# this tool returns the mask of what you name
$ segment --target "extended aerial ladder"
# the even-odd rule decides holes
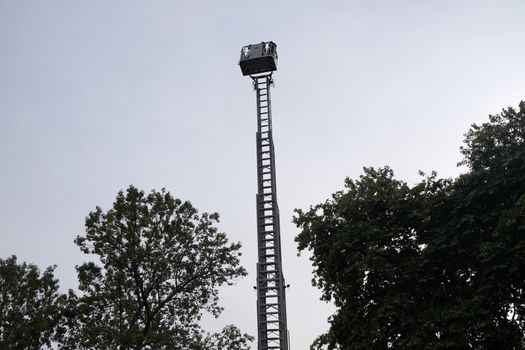
[[[243,75],[248,75],[252,78],[257,102],[257,131],[256,136],[258,192],[256,196],[258,256],[256,284],[257,296],[258,350],[289,350],[285,292],[286,286],[282,269],[279,211],[277,200],[275,159],[272,129],[270,88],[273,84],[272,74],[276,69],[276,62],[277,58],[276,45],[272,42],[263,43],[245,46],[242,50],[240,64]]]

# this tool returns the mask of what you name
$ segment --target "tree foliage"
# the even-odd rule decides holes
[[[125,193],[120,191],[112,208],[105,213],[99,206],[87,217],[85,234],[77,237],[76,243],[84,253],[99,259],[77,266],[80,295],[72,301],[75,316],[68,319],[70,332],[61,347],[65,349],[200,349],[207,337],[198,324],[204,311],[218,316],[222,309],[218,303],[218,286],[232,284],[235,279],[246,274],[245,270],[239,265],[240,243],[229,243],[226,234],[217,231],[218,214],[199,213],[191,204],[174,198],[164,190],[147,194],[131,186]],[[225,330],[223,335],[207,336],[216,339],[236,332],[234,338],[241,344],[252,339],[231,326]]]
[[[455,179],[439,179],[434,172],[413,186],[397,179],[388,167],[379,169],[365,168],[364,174],[357,180],[345,179],[345,189],[336,193],[324,203],[312,207],[306,212],[297,209],[294,221],[301,231],[296,238],[299,251],[311,250],[314,269],[313,284],[321,289],[323,299],[333,301],[338,309],[330,320],[330,330],[315,341],[312,349],[525,349],[525,101],[517,109],[509,108],[489,118],[489,122],[471,127],[461,148],[468,171]]]
[[[207,335],[205,339],[202,341],[198,347],[199,349],[214,350],[250,350],[250,344],[254,339],[253,337],[246,334],[241,334],[240,330],[236,327],[232,325],[228,325],[223,329],[221,333],[216,333],[211,335]]]
[[[54,267],[48,267],[42,274],[34,264],[18,263],[15,255],[5,259],[0,259],[0,348],[7,346],[11,349],[39,349],[50,348],[53,340],[59,336],[60,321],[62,316],[62,306],[66,297],[58,292],[58,281],[54,276]]]

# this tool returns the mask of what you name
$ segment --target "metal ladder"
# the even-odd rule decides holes
[[[270,349],[289,350],[289,345],[286,312],[286,303],[285,292],[286,286],[282,270],[279,213],[276,190],[274,145],[272,135],[271,105],[270,96],[270,87],[273,83],[271,73],[265,75],[252,77],[257,99],[257,115],[258,127],[256,137],[257,156],[258,192],[256,196],[258,248],[257,279],[257,309],[258,331],[258,350],[266,350]]]

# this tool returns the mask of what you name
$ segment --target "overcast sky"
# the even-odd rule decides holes
[[[63,291],[77,286],[74,266],[85,260],[72,240],[83,231],[84,217],[98,205],[109,210],[117,192],[132,184],[147,191],[164,187],[177,197],[190,201],[202,211],[217,211],[222,215],[220,229],[243,244],[243,262],[251,275],[221,293],[225,311],[219,320],[204,320],[210,330],[232,322],[251,334],[256,335],[255,292],[256,235],[255,214],[256,172],[255,147],[256,111],[250,79],[242,76],[237,62],[242,45],[271,40],[278,44],[279,60],[272,97],[278,189],[282,228],[284,272],[288,283],[288,311],[292,350],[304,349],[326,328],[331,306],[319,301],[319,292],[310,285],[312,268],[306,255],[299,257],[293,240],[298,231],[291,222],[294,208],[309,208],[342,188],[345,176],[358,177],[364,166],[391,166],[398,177],[412,184],[419,179],[418,170],[438,172],[442,177],[455,177],[463,170],[455,166],[461,159],[459,147],[469,126],[525,99],[525,1],[504,1],[386,1],[148,1],[0,0],[0,258],[15,254],[22,260],[45,266],[56,264]]]

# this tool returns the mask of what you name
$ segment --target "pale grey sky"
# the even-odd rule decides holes
[[[294,208],[307,208],[342,188],[345,176],[358,177],[363,166],[392,166],[398,177],[412,183],[418,179],[417,170],[436,171],[443,177],[457,176],[461,140],[471,123],[480,122],[525,98],[525,1],[472,1],[257,1],[0,0],[0,258],[15,254],[21,259],[43,266],[58,264],[57,274],[64,289],[76,287],[75,265],[85,260],[72,241],[83,230],[84,218],[97,204],[108,210],[118,190],[133,184],[147,191],[164,187],[178,197],[192,201],[201,211],[218,211],[222,216],[221,229],[243,244],[243,262],[251,275],[223,292],[224,315],[218,320],[204,320],[210,330],[232,322],[255,336],[256,328],[254,278],[256,254],[255,223],[255,98],[249,78],[242,77],[237,62],[242,45],[270,40],[278,43],[279,66],[272,95],[285,276],[292,286],[288,291],[288,311],[292,350],[305,349],[327,326],[326,319],[333,309],[318,300],[319,292],[310,286],[311,266],[306,256],[297,257],[294,237],[298,231],[291,223]]]

